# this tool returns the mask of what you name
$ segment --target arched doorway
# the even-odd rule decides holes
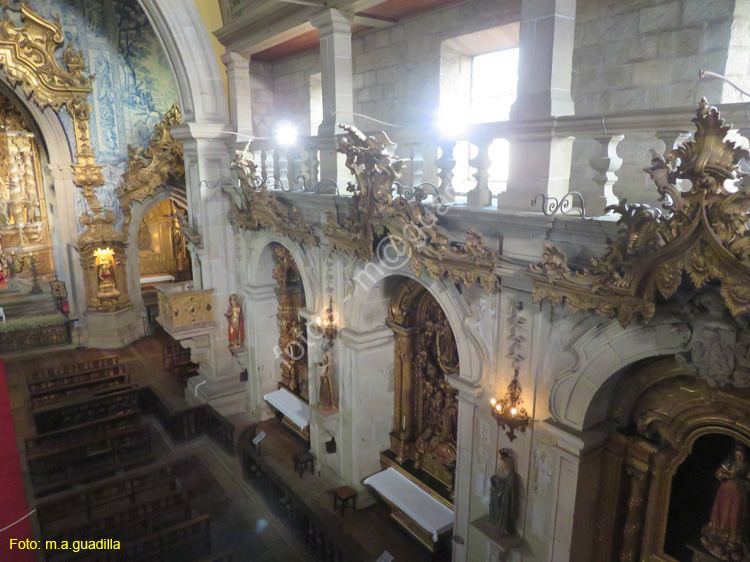
[[[750,443],[750,390],[746,388],[712,387],[706,379],[697,376],[683,363],[672,357],[642,362],[629,369],[619,381],[609,408],[609,420],[617,429],[607,440],[601,462],[601,476],[598,498],[597,531],[594,546],[594,559],[606,561],[714,562],[718,560],[745,560],[747,546],[747,474],[750,464],[746,448]],[[711,536],[709,525],[714,521],[715,505],[730,501],[718,497],[722,482],[738,481],[735,507],[739,506],[740,546],[732,545],[733,539]],[[743,467],[734,460],[734,452],[737,445],[744,449]],[[720,473],[722,466],[737,471],[737,476]],[[741,558],[734,558],[737,548],[742,549]]]
[[[192,281],[191,260],[181,228],[181,223],[187,212],[184,203],[172,197],[168,197],[153,204],[140,221],[136,230],[138,275],[141,297],[148,313],[149,323],[153,326],[158,310],[158,298],[155,286],[164,283]]]
[[[432,294],[422,284],[410,279],[404,279],[395,287],[391,299],[386,323],[394,333],[394,413],[389,448],[381,454],[381,465],[386,466],[397,465],[449,502],[453,502],[456,462],[456,438],[458,407],[455,389],[448,383],[448,377],[460,372],[457,345],[446,315]]]

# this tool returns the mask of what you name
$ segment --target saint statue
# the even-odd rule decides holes
[[[748,493],[750,489],[748,449],[744,445],[738,444],[733,452],[716,471],[716,477],[721,483],[712,507],[710,521],[703,527],[701,541],[703,545],[712,555],[721,560],[734,561],[746,560],[750,553],[750,542],[748,538],[750,527],[750,520],[748,506]]]
[[[244,318],[239,298],[237,294],[232,294],[229,299],[229,306],[225,316],[228,320],[228,340],[230,348],[237,348],[242,346],[244,342]]]
[[[328,342],[324,342],[322,346],[323,356],[323,360],[315,365],[323,368],[323,373],[320,377],[319,400],[319,407],[323,410],[327,411],[334,410],[336,407],[334,400],[333,386],[331,377],[332,359],[331,347]]]
[[[500,471],[490,478],[491,485],[489,509],[489,521],[491,526],[505,536],[512,536],[516,534],[515,524],[517,493],[516,475],[514,470],[512,457],[509,449],[500,449]]]
[[[116,290],[116,286],[112,261],[110,257],[102,257],[96,267],[97,278],[97,282],[100,294],[108,294]]]

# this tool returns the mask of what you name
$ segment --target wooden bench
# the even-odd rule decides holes
[[[113,375],[125,372],[124,366],[120,365],[114,365],[80,373],[69,374],[52,377],[44,380],[30,383],[27,386],[30,395],[35,395],[43,392],[49,390],[62,388],[80,383],[102,379]]]
[[[134,504],[140,495],[175,490],[177,484],[170,466],[160,466],[122,477],[80,492],[72,493],[51,501],[43,501],[37,504],[37,517],[40,525],[44,526],[55,521],[73,516],[81,518],[90,519],[92,514],[118,501],[125,500]]]
[[[82,396],[62,405],[52,405],[38,408],[33,415],[36,428],[38,433],[42,433],[91,421],[106,418],[124,412],[139,408],[138,395],[138,389],[135,385],[99,397],[86,395]]]
[[[65,529],[51,535],[45,534],[44,539],[60,541],[92,540],[92,538],[110,538],[114,540],[123,540],[126,536],[126,531],[135,528],[152,529],[157,521],[171,514],[178,515],[181,521],[191,519],[190,494],[182,489],[157,498],[151,499],[129,507],[107,513],[98,518]]]
[[[141,424],[118,429],[105,435],[96,435],[84,441],[77,442],[74,446],[63,449],[56,447],[49,450],[39,450],[27,461],[36,495],[44,495],[67,488],[76,483],[89,482],[103,478],[125,468],[135,466],[150,459],[150,434],[148,426]]]
[[[130,382],[130,377],[120,370],[122,368],[117,366],[117,371],[108,374],[95,380],[86,381],[51,389],[46,389],[31,395],[31,399],[32,411],[34,412],[41,407],[64,404],[85,395],[92,397],[122,390],[120,387],[126,385]]]
[[[166,345],[163,350],[163,366],[166,373],[177,378],[182,386],[186,386],[188,377],[196,376],[199,372],[199,365],[191,361],[191,350],[183,348],[180,344]]]
[[[52,368],[40,370],[27,375],[27,384],[34,383],[59,376],[98,370],[118,364],[119,358],[115,355],[76,364],[60,366]]]
[[[205,556],[210,550],[210,515],[206,514],[187,521],[164,528],[158,532],[128,543],[122,544],[120,550],[98,551],[84,558],[80,562],[162,562],[168,555],[170,560],[176,560],[190,556]]]

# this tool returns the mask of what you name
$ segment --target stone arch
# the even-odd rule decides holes
[[[676,315],[663,313],[656,316],[647,324],[632,324],[623,330],[616,319],[592,328],[572,344],[572,350],[576,358],[575,366],[555,380],[550,395],[550,410],[555,420],[572,428],[581,431],[605,420],[610,397],[619,373],[626,367],[640,360],[685,352],[690,338],[690,328]]]
[[[140,261],[138,243],[138,227],[148,213],[156,205],[168,199],[172,199],[178,202],[181,206],[186,207],[184,188],[164,185],[156,189],[147,197],[140,201],[134,201],[131,207],[131,226],[128,230],[127,237],[127,264],[128,286],[131,302],[139,314],[145,314],[145,307],[141,293],[140,280]]]
[[[60,280],[65,282],[71,301],[71,311],[82,312],[85,307],[83,276],[79,260],[74,248],[78,237],[75,205],[76,197],[76,188],[72,178],[73,155],[69,141],[56,112],[49,106],[43,109],[28,98],[20,84],[15,87],[9,82],[5,73],[0,73],[0,92],[12,100],[19,109],[38,138],[44,162],[43,168],[48,209],[50,235],[52,243],[56,271]]]
[[[246,291],[277,284],[270,276],[273,268],[270,245],[277,244],[284,246],[291,254],[299,268],[305,295],[306,307],[312,310],[319,310],[325,306],[323,296],[319,294],[319,285],[310,273],[316,268],[307,250],[302,246],[293,241],[270,230],[264,230],[252,234],[247,244],[250,254],[247,260],[244,274],[243,285]]]
[[[403,277],[411,279],[424,286],[433,296],[446,314],[457,344],[461,371],[460,376],[470,382],[477,383],[482,380],[489,362],[483,359],[489,355],[469,328],[468,321],[473,314],[465,292],[459,292],[455,285],[424,275],[416,276],[407,262],[396,268],[377,260],[376,262],[359,262],[350,275],[353,286],[344,299],[344,317],[347,327],[358,332],[374,328],[367,323],[368,315],[366,311],[372,290],[391,277]],[[383,314],[382,321],[384,326],[386,314]]]
[[[195,4],[190,0],[138,0],[161,42],[171,66],[175,79],[185,122],[224,124],[228,122],[228,110],[221,72],[206,29]]]

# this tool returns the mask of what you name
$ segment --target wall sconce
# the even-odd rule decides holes
[[[516,438],[515,431],[518,430],[524,433],[530,422],[530,417],[524,408],[520,408],[520,397],[522,389],[518,379],[519,370],[515,368],[513,379],[509,385],[505,396],[499,400],[493,398],[489,401],[492,407],[492,414],[501,429],[509,429],[506,433],[511,442]]]
[[[315,319],[314,325],[319,334],[323,335],[331,344],[333,340],[338,334],[338,329],[334,323],[332,300],[331,297],[329,305],[323,312],[322,315],[318,315]]]

